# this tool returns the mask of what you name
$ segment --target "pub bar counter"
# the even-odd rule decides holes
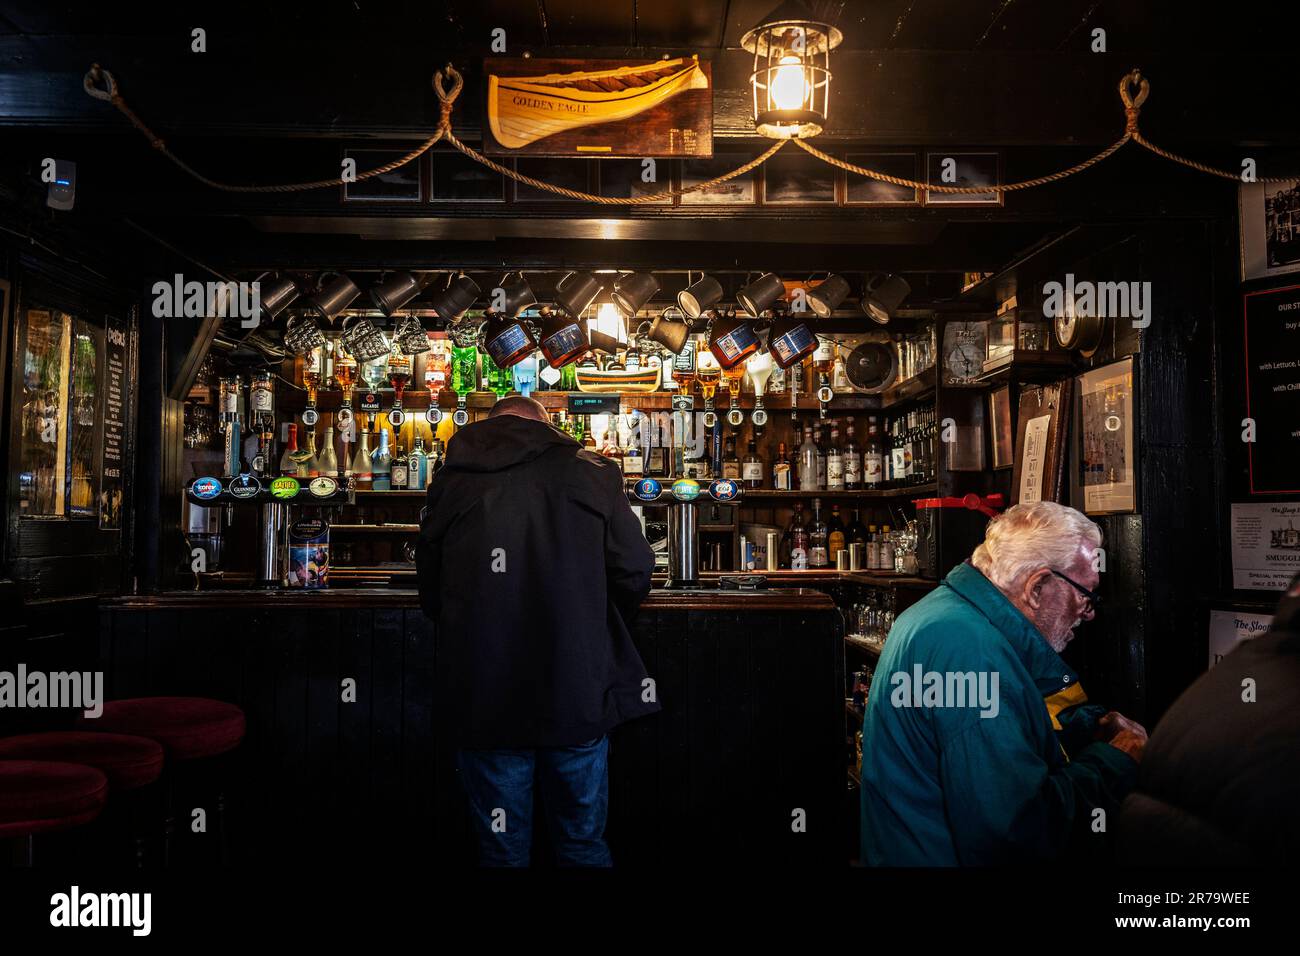
[[[1265,38],[1243,24],[1215,26],[1215,52],[1187,56],[1146,4],[1127,6],[1123,63],[1087,49],[1092,14],[941,2],[943,16],[799,18],[799,49],[757,8],[711,0],[581,5],[583,16],[549,17],[532,1],[387,13],[348,8],[312,25],[270,8],[253,24],[214,10],[203,58],[156,39],[185,18],[122,12],[109,42],[89,23],[6,23],[34,51],[20,72],[1,64],[0,291],[5,512],[0,672],[102,673],[107,700],[201,698],[233,705],[189,760],[172,734],[163,771],[139,799],[206,800],[220,841],[197,839],[174,811],[170,843],[141,835],[139,859],[323,862],[344,853],[469,867],[476,856],[450,742],[435,718],[440,636],[420,610],[413,553],[427,492],[457,435],[511,394],[532,396],[559,429],[621,469],[626,496],[656,556],[654,588],[629,626],[663,709],[612,732],[608,839],[617,866],[790,864],[830,870],[857,861],[863,713],[893,621],[971,556],[992,517],[1021,501],[1053,500],[1085,512],[1103,532],[1102,614],[1082,624],[1064,657],[1095,700],[1153,728],[1177,697],[1235,643],[1234,622],[1268,622],[1297,552],[1297,339],[1278,318],[1300,314],[1298,183],[1235,183],[1245,141],[1262,174],[1300,169],[1293,115],[1266,92],[1240,99],[1224,89],[1293,90],[1289,58],[1254,55]],[[86,729],[71,706],[0,709],[0,738]],[[80,822],[58,834],[20,836],[20,860],[84,852]],[[1229,170],[1230,184],[1152,152],[1133,132],[1149,125],[1160,144]],[[349,70],[301,71],[341,35],[349,38]],[[1122,285],[1129,314],[1080,304]],[[163,705],[154,730],[172,732],[188,704]],[[511,39],[505,54],[479,43],[500,25]],[[109,792],[105,823],[131,831]],[[999,24],[997,51],[982,45],[991,17]],[[1248,416],[1259,437],[1237,440]]]

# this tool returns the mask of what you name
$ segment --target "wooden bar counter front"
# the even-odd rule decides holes
[[[422,615],[415,590],[340,589],[307,593],[242,591],[180,592],[116,599],[103,607],[99,654],[108,696],[206,695],[238,704],[248,715],[248,730],[229,804],[233,856],[305,860],[354,855],[381,861],[423,859],[433,867],[472,865],[475,853],[450,749],[435,720],[436,627]],[[830,866],[848,857],[841,833],[845,798],[842,622],[832,598],[818,590],[792,588],[754,592],[653,590],[631,628],[664,709],[623,726],[612,733],[608,839],[617,865],[777,863]],[[541,829],[534,860],[549,859]]]

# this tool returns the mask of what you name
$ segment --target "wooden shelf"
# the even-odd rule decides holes
[[[532,397],[551,410],[567,409],[569,395],[588,397],[593,394],[619,394],[626,406],[649,410],[669,410],[675,391],[590,393],[551,391],[533,392]],[[836,393],[828,407],[834,411],[871,411],[880,407],[881,396],[855,393]],[[429,405],[430,393],[426,390],[406,389],[403,393],[403,409],[408,412],[423,412]],[[333,412],[341,405],[341,391],[337,389],[319,389],[316,409],[322,413]],[[765,405],[770,417],[791,411],[789,395],[784,394],[766,395]],[[490,409],[498,399],[494,392],[474,392],[469,394],[466,405],[471,410]],[[306,391],[299,388],[280,398],[279,409],[297,411],[306,406]],[[815,411],[821,407],[815,395],[799,395],[797,402],[797,411]],[[438,406],[445,410],[456,409],[457,395],[445,389],[439,397]],[[726,390],[720,390],[714,410],[723,416],[731,407]],[[392,406],[392,388],[378,390],[382,413]],[[741,393],[739,407],[747,411],[753,409],[755,396],[751,393]],[[353,407],[356,412],[365,389],[353,389]],[[695,394],[696,411],[704,411],[703,397]]]
[[[845,635],[844,642],[847,644],[862,650],[878,658],[883,648],[883,644],[874,643],[852,635]]]
[[[395,523],[382,525],[360,524],[330,524],[330,533],[343,533],[349,535],[372,535],[407,534],[418,533],[420,529],[419,524],[399,524]]]
[[[930,366],[911,378],[890,386],[880,394],[880,407],[885,411],[904,404],[922,400],[932,394],[936,388],[937,374],[937,366]]]
[[[799,500],[815,498],[856,499],[898,499],[931,495],[937,491],[937,485],[933,483],[898,488],[821,491],[754,489],[743,489],[740,501],[742,507],[746,500],[755,499]]]
[[[424,498],[427,494],[427,490],[403,490],[389,491],[369,489],[355,491],[354,495],[357,500],[403,499]]]

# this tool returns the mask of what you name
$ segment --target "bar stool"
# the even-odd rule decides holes
[[[39,834],[66,830],[89,823],[99,815],[106,801],[109,785],[106,775],[93,767],[67,762],[27,760],[0,760],[0,839],[18,840],[14,847],[14,862],[29,867],[34,863],[34,837]]]
[[[72,731],[57,731],[29,734],[0,739],[0,760],[43,760],[85,765],[101,771],[108,779],[111,796],[118,793],[131,794],[128,811],[127,830],[134,842],[137,867],[143,865],[145,842],[135,821],[139,792],[160,778],[164,765],[164,752],[160,743],[146,737],[115,734]]]
[[[234,750],[243,739],[246,725],[243,711],[233,704],[200,697],[145,697],[106,702],[99,718],[79,718],[81,728],[97,732],[147,737],[159,743],[165,751],[166,767],[163,775],[165,802],[164,827],[164,866],[171,862],[171,845],[175,822],[173,807],[177,773],[195,774],[210,766],[212,759]],[[219,778],[216,789],[216,816],[219,829],[219,855],[222,863],[226,862],[225,792]]]

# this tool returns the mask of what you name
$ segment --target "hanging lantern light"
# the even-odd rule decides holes
[[[813,137],[822,132],[826,121],[831,75],[829,64],[829,52],[843,41],[841,30],[816,19],[800,2],[785,2],[742,37],[741,46],[755,55],[751,82],[756,130],[760,135],[778,139]]]

